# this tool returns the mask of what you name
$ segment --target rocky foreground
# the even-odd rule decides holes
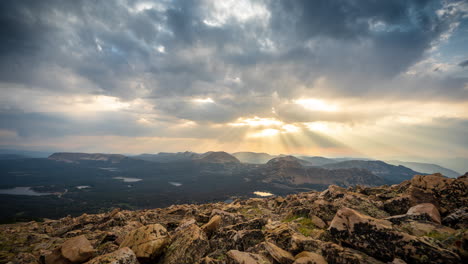
[[[383,263],[468,263],[468,173],[456,179],[446,178],[438,174],[424,176],[418,175],[411,180],[394,186],[341,188],[333,185],[323,192],[311,192],[288,196],[259,199],[237,200],[229,204],[219,203],[196,205],[175,205],[168,208],[136,211],[122,211],[117,209],[105,214],[89,215],[85,214],[75,218],[67,217],[60,219],[0,226],[0,263],[42,263],[51,264],[82,263],[95,264],[104,263],[123,264],[146,263],[181,264],[187,263],[230,264]]]

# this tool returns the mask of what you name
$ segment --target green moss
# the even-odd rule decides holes
[[[243,208],[238,211],[244,216],[248,218],[252,218],[263,215],[263,213],[261,209],[257,207],[246,207],[248,208]]]
[[[448,239],[453,236],[452,235],[448,233],[441,233],[434,230],[424,235],[431,238],[432,238],[436,240],[443,241]]]
[[[310,236],[316,227],[313,223],[311,219],[304,215],[290,215],[281,221],[286,223],[293,222],[297,223],[299,226],[297,231],[304,235],[305,236]]]
[[[217,260],[223,261],[226,260],[226,255],[220,255],[216,257],[216,261]]]
[[[291,222],[296,220],[300,218],[308,218],[308,216],[307,215],[295,214],[291,214],[293,215],[288,215],[286,218],[281,221],[284,222]]]

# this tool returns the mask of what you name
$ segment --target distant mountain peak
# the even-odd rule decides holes
[[[303,165],[309,165],[309,162],[298,158],[294,156],[290,155],[286,156],[282,156],[274,158],[268,161],[267,164],[269,166],[277,166],[279,165],[291,167],[303,167]]]
[[[215,152],[211,151],[201,155],[201,157],[197,160],[201,162],[212,163],[241,163],[236,157],[223,151]]]

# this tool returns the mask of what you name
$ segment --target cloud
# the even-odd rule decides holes
[[[242,118],[275,118],[286,124],[304,128],[304,123],[319,122],[360,125],[374,123],[410,114],[381,109],[372,104],[380,102],[412,108],[403,101],[411,101],[417,108],[427,102],[447,106],[464,104],[468,99],[466,88],[468,77],[463,71],[466,62],[456,63],[461,58],[448,56],[440,47],[465,31],[455,29],[467,26],[461,22],[466,16],[464,1],[413,0],[381,1],[306,0],[220,1],[139,1],[121,0],[116,2],[94,1],[7,1],[0,2],[0,36],[0,87],[4,98],[0,100],[2,128],[23,137],[40,137],[84,135],[117,135],[123,137],[165,137],[198,138],[229,134],[236,139],[256,131],[226,125]],[[303,97],[342,103],[344,107],[334,111],[316,111],[293,103]],[[307,142],[322,142],[321,146],[341,148],[347,143],[320,138],[311,132]],[[94,119],[79,120],[77,113],[89,114],[90,105],[97,113]],[[94,98],[107,98],[115,105],[129,105],[108,111],[100,111],[110,106],[108,101],[99,101]],[[359,105],[372,105],[361,110]],[[293,144],[291,137],[281,134]]]

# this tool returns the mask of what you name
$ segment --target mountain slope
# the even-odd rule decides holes
[[[200,154],[192,152],[186,151],[187,152],[183,152],[171,153],[161,152],[157,154],[142,154],[135,156],[132,157],[134,158],[153,162],[159,162],[163,163],[181,161],[187,161],[195,159],[200,157]]]
[[[399,183],[405,180],[411,179],[415,175],[420,173],[403,166],[397,166],[388,164],[382,161],[356,160],[348,160],[350,161],[345,161],[323,165],[322,168],[335,169],[343,169],[356,168],[365,169],[369,171],[378,176],[382,177],[387,183],[392,184]]]
[[[453,170],[440,166],[436,164],[425,163],[413,162],[409,162],[394,160],[390,160],[392,161],[386,161],[387,163],[395,165],[401,165],[407,167],[411,169],[419,172],[431,174],[436,173],[440,173],[448,177],[450,177],[454,178],[459,176],[462,175],[462,174]]]
[[[59,153],[54,153],[47,158],[51,160],[66,162],[69,163],[77,163],[89,161],[98,161],[112,163],[119,163],[129,158],[125,156],[120,154],[113,154],[91,153],[82,153],[62,152],[57,152]]]
[[[334,159],[317,156],[298,156],[299,159],[305,160],[311,163],[311,165],[316,166],[320,166],[332,163],[336,163],[337,161]]]
[[[346,187],[356,185],[376,186],[384,183],[383,179],[373,174],[367,170],[358,168],[330,169],[303,166],[300,159],[298,159],[292,156],[286,156],[273,159],[268,162],[263,172],[265,176],[264,182],[273,182],[290,185],[307,185],[319,189],[326,188],[326,186],[333,184]]]

